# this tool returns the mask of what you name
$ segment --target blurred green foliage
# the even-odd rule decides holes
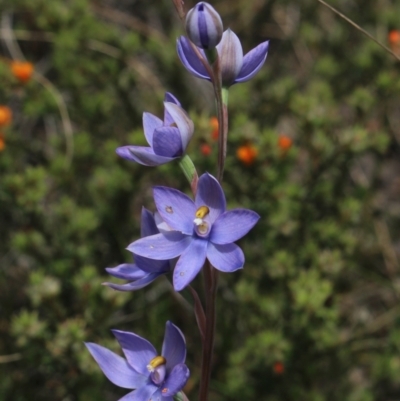
[[[230,139],[224,186],[230,207],[249,207],[262,215],[259,224],[240,243],[246,254],[245,270],[231,275],[220,275],[217,334],[211,400],[311,400],[385,401],[398,398],[400,391],[400,311],[399,228],[400,74],[398,64],[391,56],[316,1],[274,0],[220,0],[212,2],[226,23],[241,37],[245,52],[267,38],[272,39],[267,63],[251,82],[234,86],[230,92]],[[84,341],[97,342],[119,352],[110,332],[111,327],[133,331],[161,346],[165,321],[170,319],[184,331],[188,344],[188,364],[193,374],[186,389],[190,399],[195,399],[200,373],[199,341],[188,293],[174,294],[168,281],[160,279],[139,293],[118,293],[100,284],[109,279],[103,269],[132,259],[124,248],[138,236],[141,205],[154,209],[150,187],[156,183],[190,191],[176,163],[153,169],[128,163],[115,155],[116,146],[145,143],[140,120],[143,110],[161,115],[164,91],[176,94],[195,122],[196,132],[188,151],[200,172],[215,173],[216,142],[211,138],[212,92],[208,84],[192,78],[179,63],[175,50],[175,38],[183,32],[171,1],[0,0],[2,55],[0,62],[0,103],[13,108],[13,124],[2,130],[6,145],[0,156],[0,401],[52,400],[73,401],[116,400],[125,393],[108,382],[83,346]],[[329,1],[385,44],[389,30],[399,28],[400,4],[388,1],[333,0]],[[20,51],[35,65],[37,76],[22,85],[11,74],[8,63]],[[236,157],[236,148],[250,143],[259,149],[255,163],[246,166]],[[70,119],[73,131],[73,158],[69,160],[64,120]],[[278,145],[278,137],[284,135],[292,138],[293,146],[284,152]],[[204,142],[213,148],[210,156],[200,153]],[[61,116],[59,98],[65,103],[69,116]]]

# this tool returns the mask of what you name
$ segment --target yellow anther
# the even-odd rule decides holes
[[[152,372],[158,367],[166,364],[166,359],[162,356],[157,356],[151,360],[147,366],[147,369],[151,372]]]
[[[209,214],[209,208],[206,206],[200,206],[197,210],[195,214],[196,218],[200,218],[201,219],[205,217],[205,216]]]

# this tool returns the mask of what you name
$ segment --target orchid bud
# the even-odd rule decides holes
[[[211,5],[205,2],[200,2],[186,14],[186,29],[189,39],[197,46],[204,49],[213,49],[221,40],[223,32],[223,25],[219,14]]]

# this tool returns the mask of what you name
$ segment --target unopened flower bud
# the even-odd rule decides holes
[[[186,29],[189,39],[197,46],[204,49],[214,49],[221,39],[223,32],[223,26],[221,18],[217,11],[209,4],[205,2],[200,2],[186,14]]]

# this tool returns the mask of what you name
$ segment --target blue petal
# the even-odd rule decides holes
[[[178,128],[174,127],[161,127],[154,132],[153,139],[153,149],[155,154],[166,157],[174,157],[181,156],[183,151],[182,146],[181,136]]]
[[[177,52],[180,59],[185,68],[193,75],[199,78],[206,79],[210,81],[210,77],[205,68],[191,47],[187,38],[181,36],[177,41]],[[199,49],[200,52],[204,54],[203,49]]]
[[[105,285],[115,290],[122,291],[134,291],[143,288],[149,284],[153,281],[158,277],[164,273],[147,273],[145,276],[140,279],[137,280],[130,283],[120,285],[118,284],[106,282],[102,284]]]
[[[164,102],[165,108],[169,113],[174,122],[178,128],[180,133],[181,140],[183,152],[185,151],[188,144],[193,135],[194,129],[194,124],[186,112],[180,107],[173,103]]]
[[[203,266],[206,258],[207,247],[208,241],[204,239],[194,237],[191,243],[182,254],[177,263],[174,270],[173,278],[173,282],[175,291],[180,291],[186,287],[196,276],[199,272]]]
[[[268,52],[269,45],[269,41],[267,41],[262,43],[252,50],[245,55],[243,61],[243,65],[239,73],[234,82],[237,83],[241,83],[250,80],[262,67],[266,59]]]
[[[167,362],[166,364],[167,372],[168,373],[172,370],[174,366],[180,364],[184,362],[186,357],[186,348],[185,339],[180,329],[173,324],[169,320],[166,324],[163,346],[161,355],[164,356]]]
[[[119,343],[130,366],[143,375],[147,377],[149,376],[149,372],[147,366],[149,363],[157,354],[155,349],[151,343],[145,339],[135,334],[134,333],[116,330],[112,330],[113,334],[117,339]]]
[[[161,393],[164,397],[172,396],[181,391],[186,384],[188,380],[190,375],[190,371],[186,365],[182,363],[175,366],[169,375],[164,383]]]
[[[225,212],[226,207],[226,203],[225,196],[223,192],[222,188],[218,182],[214,177],[207,173],[205,173],[199,178],[196,197],[195,200],[196,209],[203,205],[207,206],[210,210],[208,218],[208,221],[212,224],[217,218],[221,213]]]
[[[244,264],[244,255],[241,249],[235,244],[218,245],[209,243],[207,251],[207,258],[212,265],[217,269],[223,272],[233,272],[237,270],[242,268]]]
[[[156,225],[155,221],[154,214],[145,208],[143,206],[141,214],[141,237],[144,237],[156,234],[160,233],[159,232]]]
[[[195,217],[196,208],[194,203],[188,196],[177,190],[165,187],[158,186],[153,188],[154,201],[158,211],[163,219],[171,229],[176,230],[188,235],[192,235],[194,226],[193,221]]]
[[[257,213],[247,209],[233,209],[235,210],[228,211],[220,215],[211,228],[210,241],[215,244],[228,244],[236,241],[244,236],[256,224],[260,217]]]
[[[135,254],[157,260],[165,260],[172,259],[180,255],[189,245],[192,238],[174,230],[163,234],[158,234],[140,239],[129,245],[127,249]]]
[[[84,343],[93,357],[94,358],[105,375],[113,384],[123,388],[131,389],[139,387],[145,383],[146,377],[140,374],[129,365],[125,359],[104,347],[93,343]]]
[[[136,280],[141,278],[145,276],[146,274],[147,273],[137,267],[136,264],[128,264],[124,263],[117,266],[113,268],[106,268],[105,270],[111,275],[117,278],[123,279],[126,280]]]
[[[144,111],[142,119],[143,123],[144,134],[149,145],[151,146],[153,142],[153,134],[156,129],[161,127],[164,125],[163,124],[162,120],[150,113]]]
[[[181,107],[181,105],[177,98],[175,96],[168,92],[166,92],[164,100],[164,102],[168,102],[173,103]],[[169,126],[173,124],[174,122],[173,118],[172,117],[169,113],[167,108],[164,108],[164,124],[165,126]]]
[[[119,401],[149,401],[154,399],[154,394],[160,390],[157,386],[150,382],[149,382],[146,384],[134,391],[129,393],[123,397],[118,400]]]
[[[169,260],[156,260],[147,258],[137,255],[135,255],[135,261],[138,268],[145,272],[150,273],[165,273],[171,270]]]
[[[140,164],[147,166],[156,166],[164,164],[174,160],[174,157],[167,157],[156,155],[152,149],[148,147],[136,146],[124,146],[116,149],[116,153],[120,156],[128,160],[134,161]]]

